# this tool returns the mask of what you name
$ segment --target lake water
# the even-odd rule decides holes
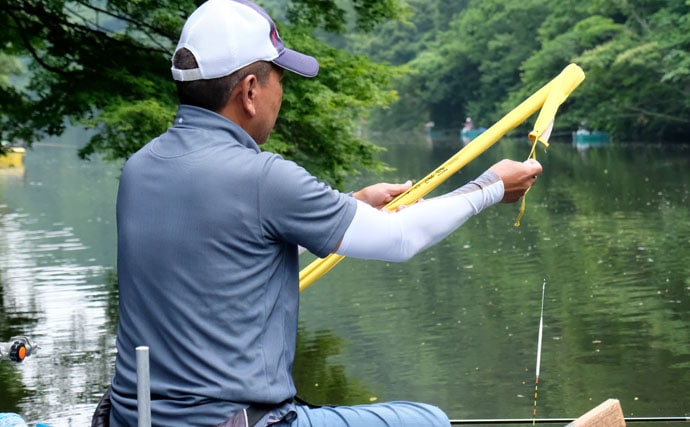
[[[546,169],[527,197],[526,212],[519,229],[513,226],[519,205],[497,205],[470,220],[443,243],[402,264],[346,259],[302,294],[300,338],[294,374],[302,397],[315,403],[355,403],[403,399],[437,404],[453,418],[530,418],[533,410],[536,357],[542,285],[546,281],[543,340],[537,409],[538,417],[576,417],[609,398],[619,398],[626,416],[690,416],[690,146],[617,144],[604,148],[579,150],[567,143],[556,143],[536,155]],[[27,153],[24,173],[0,175],[0,342],[14,335],[30,335],[41,349],[20,365],[0,361],[0,412],[18,412],[32,423],[41,422],[57,426],[85,426],[112,375],[117,304],[114,204],[119,166],[77,159],[76,150],[83,137],[76,135],[59,144],[39,144]],[[377,178],[366,174],[352,181],[352,188],[379,180],[398,181],[422,178],[460,148],[456,140],[426,142],[422,134],[380,138],[389,149],[381,158],[398,169]],[[476,176],[500,158],[526,159],[530,148],[525,141],[505,140],[490,149],[438,190],[449,190]],[[314,258],[303,254],[304,266]]]

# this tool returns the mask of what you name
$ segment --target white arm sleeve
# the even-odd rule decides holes
[[[425,249],[439,242],[459,227],[472,216],[478,213],[485,208],[499,202],[505,193],[503,183],[495,173],[488,171],[475,180],[456,190],[441,196],[411,205],[396,213],[376,209],[363,202],[358,201],[356,213],[339,246],[335,253],[349,257],[399,262],[405,261]]]

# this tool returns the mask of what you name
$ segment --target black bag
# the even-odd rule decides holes
[[[91,427],[109,427],[109,423],[111,408],[110,391],[110,387],[109,387],[99,402],[95,410],[92,418]]]
[[[224,422],[215,427],[254,427],[259,421],[267,412],[267,410],[250,407],[238,411],[230,418]]]

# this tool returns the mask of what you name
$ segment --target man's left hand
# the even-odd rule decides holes
[[[364,188],[354,193],[353,192],[353,197],[370,205],[377,209],[381,209],[394,199],[396,197],[409,189],[412,185],[412,181],[407,181],[406,183],[400,184],[379,183]]]

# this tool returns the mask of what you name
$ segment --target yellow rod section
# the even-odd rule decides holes
[[[585,76],[581,68],[575,64],[570,64],[556,77],[536,92],[493,125],[474,139],[435,170],[385,206],[385,209],[396,210],[398,206],[412,204],[420,199],[485,151],[511,130],[518,126],[544,106],[535,125],[535,129],[530,134],[531,139],[540,138],[547,126],[553,121],[558,107],[577,86],[584,80]],[[300,271],[300,292],[305,289],[335,266],[344,256],[336,254],[331,254],[327,257],[317,259]],[[536,125],[541,125],[546,124],[543,129],[537,130]]]
[[[544,101],[536,120],[532,131],[528,134],[528,138],[533,141],[537,140],[548,146],[548,140],[542,140],[542,136],[548,128],[553,122],[557,111],[559,107],[585,78],[584,72],[574,64],[569,64],[557,78],[557,83],[552,87]]]

